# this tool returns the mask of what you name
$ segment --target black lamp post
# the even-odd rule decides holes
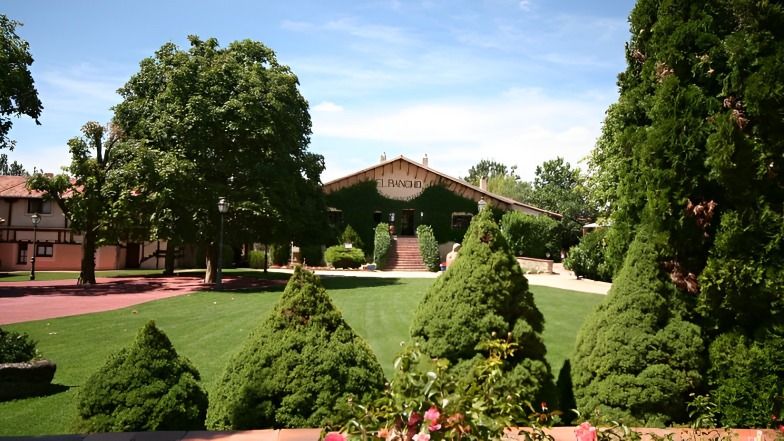
[[[31,220],[34,227],[34,231],[33,246],[31,261],[32,267],[30,276],[30,280],[35,280],[35,266],[37,247],[37,226],[40,222],[41,218],[37,212],[31,216]]]
[[[480,212],[486,207],[487,203],[484,199],[482,196],[478,202],[478,211]]]
[[[229,207],[228,203],[224,197],[220,197],[218,203],[218,208],[220,215],[219,246],[217,260],[216,283],[216,289],[221,291],[222,287],[222,265],[223,243],[223,232],[224,216],[228,211]]]

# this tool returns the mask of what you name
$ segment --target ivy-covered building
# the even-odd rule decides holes
[[[396,234],[402,236],[413,236],[419,224],[431,225],[439,243],[460,242],[471,220],[477,212],[480,199],[499,212],[514,210],[533,215],[546,215],[560,220],[561,215],[529,205],[489,192],[485,180],[477,187],[433,169],[429,167],[427,155],[420,163],[403,156],[389,160],[382,156],[380,163],[341,178],[325,183],[324,188],[330,212],[330,222],[340,229],[350,224],[360,235],[365,243],[372,243],[373,230],[380,221],[390,224]]]

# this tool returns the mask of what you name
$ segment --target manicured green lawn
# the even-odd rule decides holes
[[[169,336],[179,353],[189,358],[199,370],[208,391],[214,386],[228,358],[240,348],[250,330],[267,315],[279,297],[282,287],[249,293],[228,293],[204,292],[161,300],[114,311],[11,325],[6,328],[30,333],[39,343],[39,349],[45,356],[59,364],[54,383],[70,387],[66,391],[48,396],[0,403],[0,435],[35,435],[68,433],[75,414],[75,398],[80,386],[94,370],[101,366],[108,356],[131,342],[138,329],[147,321],[153,319]],[[379,279],[346,277],[324,279],[325,286],[351,326],[370,343],[388,375],[400,342],[407,338],[408,327],[416,306],[434,279]],[[546,318],[545,341],[555,377],[563,362],[573,350],[575,335],[586,315],[604,296],[533,286],[537,304]]]
[[[118,277],[137,276],[160,275],[163,270],[133,269],[128,270],[102,271],[96,271],[96,277]],[[36,280],[44,281],[57,280],[74,280],[78,279],[79,271],[36,271]],[[29,281],[30,272],[26,272],[14,271],[16,272],[0,273],[0,285],[3,282],[10,282]]]

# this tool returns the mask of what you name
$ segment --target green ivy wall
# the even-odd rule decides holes
[[[364,243],[372,243],[375,224],[374,212],[381,211],[381,222],[393,223],[397,233],[400,234],[403,210],[414,209],[414,222],[413,229],[422,224],[431,225],[439,243],[454,241],[461,242],[466,229],[452,230],[452,213],[461,212],[476,214],[477,210],[477,202],[457,195],[440,185],[428,187],[417,197],[406,201],[390,199],[381,195],[377,190],[375,181],[366,181],[337,191],[326,196],[328,206],[342,211],[342,225],[337,226],[341,229],[350,224],[360,235]],[[395,213],[395,222],[390,222],[389,213]]]

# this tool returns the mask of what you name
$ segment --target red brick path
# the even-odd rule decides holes
[[[213,286],[203,284],[201,277],[180,275],[169,277],[141,277],[99,278],[94,286],[76,285],[76,280],[9,282],[0,282],[0,325],[28,321],[84,314],[118,309],[146,302],[209,289]],[[268,280],[244,277],[224,277],[223,284],[225,290],[253,288],[285,283],[285,280]]]

